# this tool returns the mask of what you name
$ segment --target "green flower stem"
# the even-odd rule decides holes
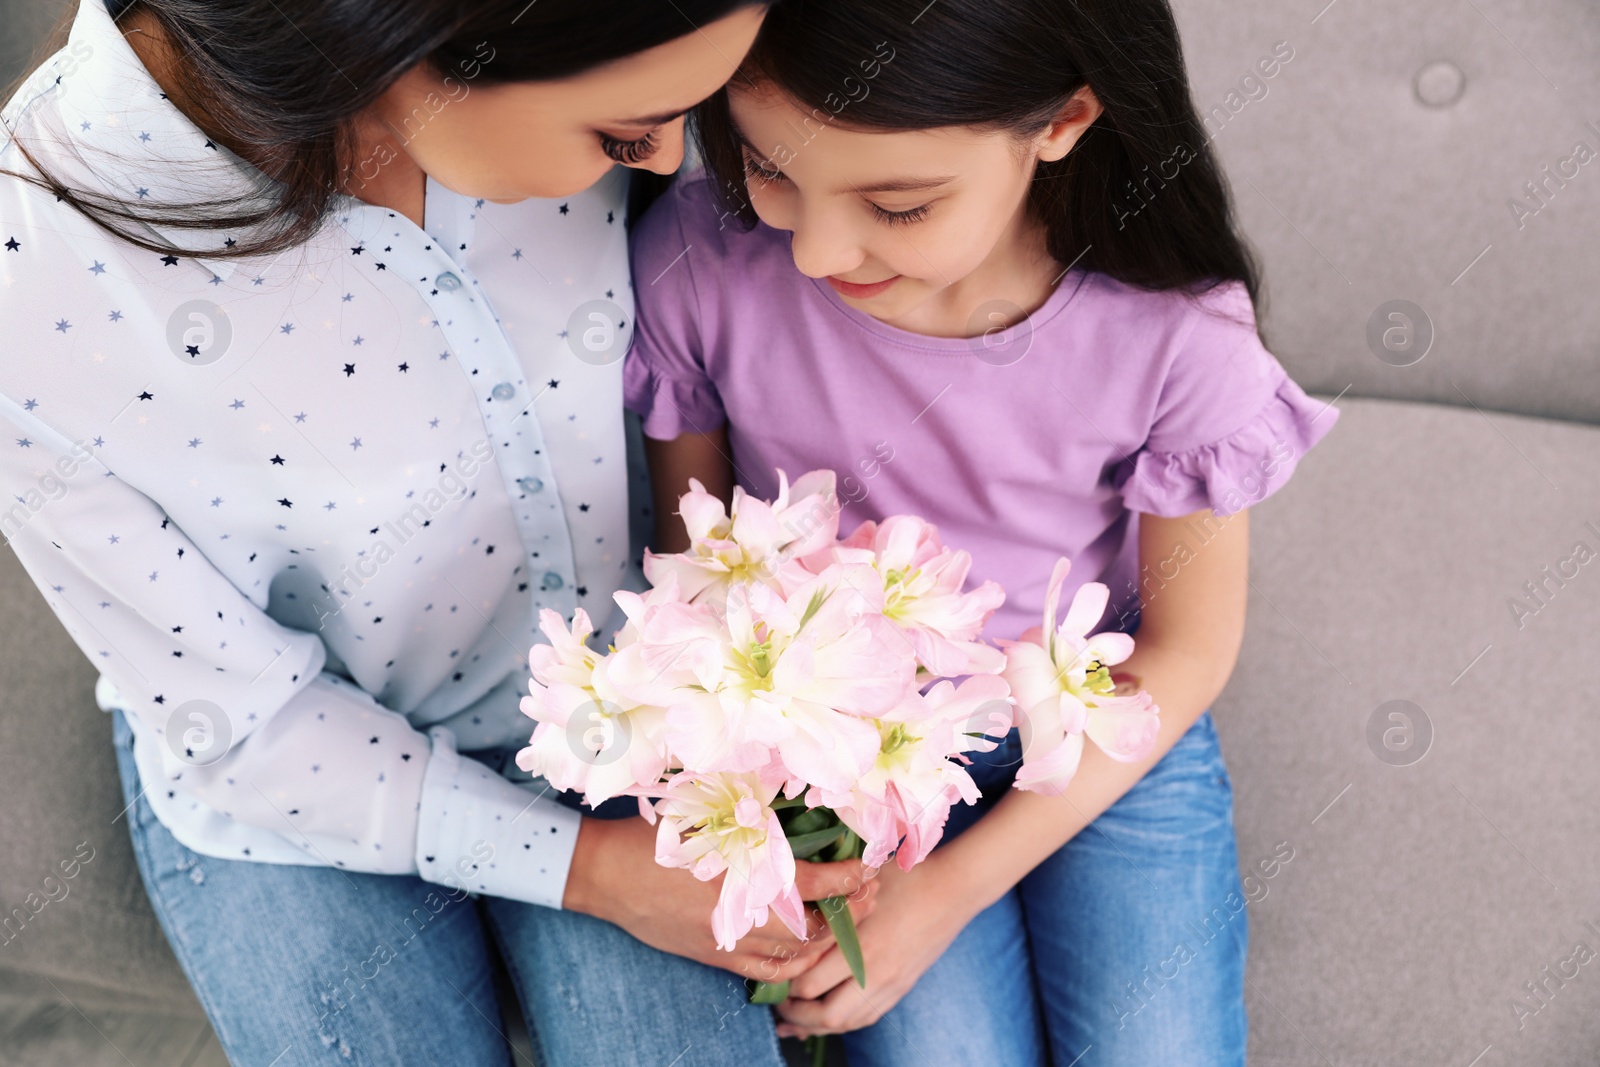
[[[797,857],[811,862],[838,861],[859,858],[864,852],[864,840],[840,822],[834,813],[823,808],[815,808],[793,813],[803,802],[803,798],[779,801],[771,806],[786,813],[785,830]],[[865,969],[858,936],[846,896],[833,896],[817,902],[858,985],[866,987]],[[756,1004],[778,1004],[788,997],[791,983],[751,980],[749,1002]],[[804,1046],[811,1054],[813,1067],[824,1067],[828,1035],[815,1035],[805,1039]]]
[[[788,998],[790,982],[786,981],[778,982],[769,982],[754,980],[753,987],[750,991],[749,1002],[753,1004],[776,1004]]]

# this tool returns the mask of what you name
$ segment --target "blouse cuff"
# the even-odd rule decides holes
[[[1208,507],[1217,515],[1230,515],[1265,499],[1286,484],[1300,459],[1329,432],[1340,413],[1329,404],[1312,399],[1287,375],[1254,418],[1238,430],[1210,444],[1175,452],[1146,449],[1136,454],[1131,468],[1125,465],[1117,483],[1129,510],[1166,517],[1178,517]]]
[[[657,440],[670,440],[686,433],[707,434],[723,426],[727,418],[720,399],[711,381],[685,382],[656,370],[636,347],[627,357],[624,368],[624,404],[627,409],[641,415],[644,435]]]
[[[428,731],[434,745],[422,786],[416,859],[421,879],[453,888],[560,909],[582,815],[554,800],[542,779],[529,778],[526,787],[505,779],[480,762],[457,754],[453,732],[437,725]]]

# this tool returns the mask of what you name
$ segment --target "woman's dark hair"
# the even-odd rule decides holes
[[[1258,267],[1234,228],[1230,198],[1190,95],[1176,24],[1165,0],[856,0],[787,0],[769,13],[734,85],[775,85],[812,114],[815,123],[889,132],[965,125],[1031,135],[1045,128],[1078,89],[1089,85],[1105,110],[1063,160],[1038,163],[1029,208],[1047,229],[1049,253],[1064,266],[1074,264],[1144,289],[1202,292],[1224,282],[1242,282],[1254,303],[1259,295]],[[744,162],[724,90],[697,108],[695,126],[702,153],[729,210],[752,226],[756,218],[748,203]]]
[[[153,17],[173,58],[168,96],[207,136],[277,179],[276,195],[153,207],[73,188],[49,174],[19,138],[17,146],[39,174],[0,171],[46,189],[113,234],[140,247],[165,254],[202,254],[160,243],[138,224],[241,234],[229,257],[277,253],[300,244],[320,228],[346,171],[354,165],[352,120],[410,68],[426,61],[439,73],[487,84],[561,79],[664,43],[760,0],[678,0],[644,3],[631,0],[245,0],[122,0],[111,5],[121,23],[137,11]]]

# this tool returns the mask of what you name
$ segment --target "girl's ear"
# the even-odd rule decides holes
[[[1085,85],[1073,94],[1047,127],[1035,139],[1038,160],[1045,162],[1053,162],[1065,157],[1085,131],[1103,114],[1104,108],[1091,88]]]

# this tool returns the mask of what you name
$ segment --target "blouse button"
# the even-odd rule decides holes
[[[435,287],[443,291],[454,291],[462,287],[462,282],[456,274],[447,271],[438,275],[434,281]]]
[[[542,588],[545,590],[558,590],[564,585],[564,581],[562,577],[558,572],[550,571],[544,574],[542,581]]]
[[[491,390],[491,394],[495,399],[503,401],[510,400],[515,396],[516,390],[515,386],[508,382],[502,382],[495,385]]]
[[[537,477],[530,476],[519,478],[517,484],[526,492],[531,494],[541,491],[544,485],[543,481]]]

